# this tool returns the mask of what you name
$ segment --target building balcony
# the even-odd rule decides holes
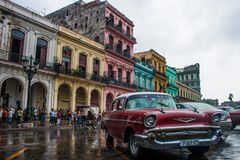
[[[124,30],[123,28],[117,25],[114,25],[111,21],[107,21],[106,19],[106,27],[110,29],[112,31],[116,33],[120,36],[121,36],[127,40],[134,44],[136,44],[136,38],[131,35],[125,31]]]
[[[2,50],[0,50],[0,59],[10,63],[21,65],[23,64],[23,59],[30,59],[30,57],[28,56],[24,56],[18,53],[11,52]],[[39,67],[40,70],[44,70],[55,71],[54,67],[54,63],[43,61],[38,62],[40,61],[39,60],[33,59],[34,63],[35,61],[39,63]]]
[[[166,73],[161,73],[163,72],[158,71],[155,69],[153,70],[155,75],[156,74],[157,74],[165,78],[167,78],[167,77]]]
[[[107,79],[103,76],[98,75],[100,74],[88,73],[79,69],[74,69],[68,68],[59,63],[55,63],[55,71],[59,74],[64,74],[70,76],[76,77],[79,78],[93,81],[102,83],[106,84],[107,83]]]
[[[127,49],[122,50],[118,48],[117,49],[117,45],[113,45],[107,44],[105,46],[105,50],[110,52],[118,56],[120,55],[122,58],[126,58],[127,60],[131,60],[133,63],[133,58],[130,53]]]
[[[105,72],[104,77],[105,77],[107,82],[105,82],[109,85],[114,85],[127,88],[136,89],[137,86],[133,83],[128,82],[125,80],[126,78],[123,80],[121,80],[117,79],[115,75],[111,74],[110,74],[107,72]]]

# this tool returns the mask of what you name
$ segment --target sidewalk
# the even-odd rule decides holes
[[[31,130],[40,129],[72,129],[73,127],[72,125],[68,125],[67,122],[67,120],[62,120],[61,124],[60,126],[56,126],[50,127],[50,123],[48,122],[45,123],[45,125],[42,124],[38,121],[30,121],[26,123],[22,123],[21,125],[17,125],[15,121],[13,124],[7,124],[3,125],[3,123],[0,127],[0,132],[13,131]],[[30,123],[30,125],[27,125],[27,123]]]

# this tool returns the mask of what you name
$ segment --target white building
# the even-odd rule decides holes
[[[52,23],[47,19],[31,11],[8,0],[1,0],[0,3],[0,92],[0,104],[10,108],[11,107],[17,108],[18,107],[26,108],[27,100],[28,82],[26,74],[23,70],[22,59],[31,55],[39,62],[40,67],[38,71],[34,76],[31,85],[31,98],[32,106],[39,108],[45,107],[48,113],[53,105],[54,94],[54,77],[56,73],[54,71],[54,57],[56,53],[57,41],[56,42],[57,36],[58,26]]]

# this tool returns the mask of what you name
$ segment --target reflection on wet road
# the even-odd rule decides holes
[[[109,146],[105,144],[104,136],[102,130],[85,130],[75,131],[71,129],[64,129],[53,128],[49,129],[45,129],[32,131],[26,131],[4,132],[0,132],[0,159],[9,157],[18,151],[24,148],[28,148],[29,149],[19,155],[17,159],[23,160],[24,159],[39,159],[37,160],[46,159],[71,159],[92,160],[90,159],[99,160],[122,160],[131,159],[126,151]],[[187,149],[177,150],[173,150],[161,152],[151,152],[147,157],[143,157],[143,159],[149,159],[151,156],[151,159],[171,160],[185,160],[189,159],[200,160],[216,160],[231,159],[235,160],[240,159],[240,155],[237,154],[240,152],[240,127],[231,132],[225,143],[222,143],[212,149],[203,157],[193,157]]]

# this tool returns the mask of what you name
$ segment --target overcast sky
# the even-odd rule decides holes
[[[239,100],[240,96],[240,0],[152,0],[109,0],[110,3],[117,8],[135,23],[134,35],[137,39],[138,44],[134,47],[136,52],[152,49],[157,51],[166,57],[168,65],[175,67],[182,67],[200,62],[201,82],[202,93],[204,98],[218,98],[220,102],[227,100],[229,93],[233,93],[235,100]],[[27,6],[38,11],[43,11],[47,14],[76,1],[74,0],[12,0],[26,7]],[[84,1],[89,2],[90,0]]]

